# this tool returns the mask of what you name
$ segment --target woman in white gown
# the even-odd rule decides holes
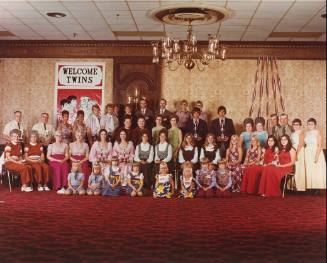
[[[301,128],[302,123],[300,119],[293,119],[292,124],[294,131],[291,135],[292,146],[296,151],[295,175],[295,177],[294,175],[296,190],[299,191],[305,191],[306,189],[306,178],[305,171],[304,150],[304,133],[302,129]]]
[[[307,126],[308,130],[305,134],[304,141],[306,145],[305,150],[305,155],[306,177],[306,189],[313,189],[315,194],[319,194],[319,189],[326,189],[326,163],[324,155],[322,149],[322,137],[320,131],[316,127],[317,123],[314,118],[310,118],[307,122]]]

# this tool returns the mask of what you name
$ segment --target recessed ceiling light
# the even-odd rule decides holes
[[[61,18],[66,16],[66,14],[65,13],[55,12],[51,12],[46,14],[48,15],[46,16],[57,18]]]

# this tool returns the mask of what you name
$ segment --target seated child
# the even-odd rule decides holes
[[[84,178],[84,174],[80,172],[80,164],[77,162],[72,162],[72,166],[71,171],[68,175],[68,187],[65,191],[65,194],[68,195],[76,194],[79,195],[84,195],[85,193],[84,187],[83,186]]]
[[[170,198],[173,196],[174,190],[174,183],[171,174],[168,174],[168,167],[167,163],[163,162],[161,162],[159,168],[159,172],[160,173],[155,176],[155,184],[153,193],[153,197],[156,198]]]
[[[132,171],[128,174],[127,179],[128,186],[127,191],[132,197],[138,196],[142,196],[143,194],[142,189],[143,191],[144,177],[142,173],[140,173],[140,164],[136,162],[135,161],[132,165]]]
[[[217,186],[216,192],[216,196],[219,197],[230,197],[231,195],[230,189],[232,185],[231,172],[232,171],[227,170],[226,167],[226,163],[227,163],[226,159],[221,159],[218,163],[218,169],[216,173],[216,188]]]
[[[88,185],[87,194],[90,195],[100,195],[101,193],[101,186],[103,178],[101,171],[101,165],[98,163],[93,163],[92,172],[88,180]]]
[[[213,197],[213,187],[215,186],[216,182],[215,172],[211,167],[211,170],[209,170],[209,158],[205,157],[201,159],[201,165],[200,169],[196,171],[196,183],[198,187],[197,188],[197,197]]]
[[[121,191],[120,182],[121,180],[120,169],[118,165],[118,159],[116,156],[112,156],[111,165],[109,161],[104,168],[104,175],[102,187],[102,193],[100,193],[104,196],[119,196]]]
[[[187,161],[183,163],[182,168],[182,174],[180,177],[181,188],[180,189],[180,193],[179,197],[182,198],[193,198],[194,196],[195,187],[194,182],[193,174],[192,163],[189,161]]]

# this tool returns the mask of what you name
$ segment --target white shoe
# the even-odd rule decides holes
[[[65,190],[66,189],[62,188],[56,192],[58,193],[56,194],[65,194]]]
[[[38,189],[38,191],[43,191],[44,190],[42,186],[40,186],[36,189]]]
[[[45,190],[43,191],[50,191],[50,190],[47,185],[44,185],[43,189]]]
[[[24,190],[26,192],[32,192],[33,190],[33,188],[31,187],[25,187]]]

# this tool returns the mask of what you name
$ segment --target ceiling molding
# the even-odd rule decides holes
[[[104,58],[127,57],[152,57],[151,41],[21,41],[11,41],[0,41],[0,58]],[[281,59],[311,59],[326,60],[326,42],[266,42],[220,42],[227,47],[227,58],[234,59],[255,59],[264,56],[272,56]],[[199,45],[206,45],[206,42],[199,42]]]

